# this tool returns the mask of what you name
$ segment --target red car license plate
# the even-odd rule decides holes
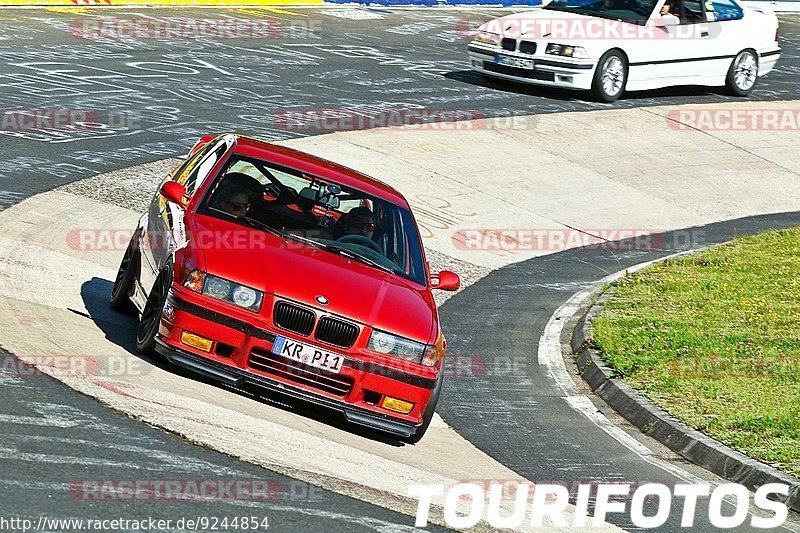
[[[342,367],[344,360],[344,356],[326,351],[318,347],[289,339],[281,336],[277,336],[272,349],[273,353],[297,362],[334,373],[339,373]]]

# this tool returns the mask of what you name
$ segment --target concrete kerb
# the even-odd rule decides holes
[[[644,397],[622,380],[616,377],[617,373],[603,361],[600,351],[592,348],[592,320],[601,312],[604,302],[610,297],[600,287],[587,297],[579,310],[572,318],[580,317],[571,337],[572,354],[577,357],[578,372],[595,393],[611,407],[645,434],[653,438],[688,460],[730,481],[741,484],[753,491],[764,484],[773,483],[787,484],[790,488],[788,496],[779,499],[795,512],[800,512],[800,480],[756,460],[752,459],[679,421]]]

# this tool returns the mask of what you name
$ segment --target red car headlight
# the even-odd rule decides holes
[[[183,286],[193,291],[210,297],[215,299],[233,304],[244,309],[258,313],[260,311],[263,300],[263,294],[262,292],[216,276],[199,271],[193,271],[187,278]]]
[[[441,360],[444,355],[445,347],[444,341],[441,334],[435,345],[428,345],[378,330],[373,330],[367,346],[369,350],[399,358],[426,366],[434,366]]]
[[[379,330],[373,330],[368,343],[367,348],[378,353],[389,355],[407,360],[419,364],[426,348],[425,344],[414,341]]]

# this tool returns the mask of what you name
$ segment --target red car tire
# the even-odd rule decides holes
[[[143,355],[149,355],[154,352],[156,343],[156,335],[158,333],[164,306],[167,300],[173,277],[172,268],[169,267],[162,270],[158,276],[149,295],[142,313],[137,331],[136,342],[136,348],[137,352]]]
[[[138,237],[135,233],[130,241],[120,264],[118,271],[112,290],[112,295],[110,301],[110,307],[115,311],[133,316],[137,315],[138,311],[130,299],[133,287],[136,277],[136,270],[135,266],[139,264],[138,251],[136,243]]]

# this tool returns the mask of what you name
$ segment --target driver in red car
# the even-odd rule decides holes
[[[249,216],[253,200],[258,198],[260,191],[264,189],[259,182],[254,178],[242,173],[229,173],[223,179],[218,187],[213,200],[211,206],[230,215],[238,217]]]
[[[367,207],[355,207],[346,214],[343,226],[343,235],[360,235],[372,239],[376,225],[374,219],[372,211]]]

